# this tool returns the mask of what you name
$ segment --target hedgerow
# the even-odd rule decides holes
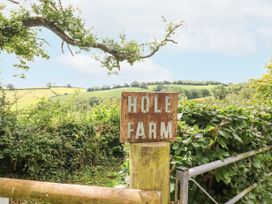
[[[0,177],[13,177],[39,180],[83,183],[87,184],[112,185],[117,184],[112,180],[118,180],[116,174],[124,159],[124,148],[119,142],[119,128],[120,122],[119,101],[112,99],[82,110],[74,106],[56,102],[42,101],[36,106],[19,113],[12,109],[3,96],[0,99]],[[181,118],[178,124],[178,132],[177,141],[171,144],[172,165],[179,166],[192,167],[252,150],[272,144],[272,108],[268,106],[248,107],[234,105],[214,104],[186,101],[181,103],[179,110]],[[219,202],[225,202],[247,187],[255,183],[257,187],[243,199],[241,203],[265,203],[267,199],[272,198],[272,179],[267,174],[271,173],[272,167],[272,159],[271,150],[255,156],[198,176],[194,178]],[[189,193],[190,203],[212,203],[191,181]]]
[[[41,101],[38,105],[19,113],[9,108],[9,104],[2,104],[0,111],[0,176],[26,178],[40,180],[61,181],[65,181],[74,174],[82,169],[86,169],[87,166],[92,167],[104,168],[119,165],[123,158],[123,148],[119,142],[119,127],[118,112],[113,103],[109,109],[109,104],[105,103],[96,106],[85,112],[79,112],[72,110],[70,106],[66,106],[57,102]]]
[[[235,106],[219,106],[190,102],[186,102],[181,105],[179,111],[182,115],[179,125],[179,134],[176,142],[172,144],[173,163],[178,166],[192,167],[249,151],[264,147],[272,144],[272,110],[270,107],[262,108],[250,107],[246,108],[242,108]],[[197,176],[196,179],[218,202],[225,202],[252,184],[257,183],[257,188],[247,195],[242,201],[242,203],[265,203],[265,200],[272,197],[272,187],[271,178],[267,174],[271,173],[272,169],[272,156],[271,151],[259,154],[254,157],[237,162],[234,164]],[[200,189],[191,183],[189,194],[190,203],[213,203],[207,196],[202,193]]]

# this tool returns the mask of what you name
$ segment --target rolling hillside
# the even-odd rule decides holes
[[[157,85],[151,85],[146,89],[142,88],[134,87],[116,88],[107,90],[103,90],[88,92],[84,92],[76,94],[71,94],[53,97],[50,99],[55,100],[59,100],[63,102],[71,102],[75,100],[87,100],[93,97],[105,99],[103,98],[110,98],[114,97],[118,98],[120,97],[122,92],[125,91],[136,91],[145,92],[154,91],[155,86]],[[214,85],[199,86],[189,85],[162,85],[170,92],[179,92],[182,90],[186,90],[190,91],[191,90],[202,90],[207,89],[205,90],[211,91],[214,86]]]
[[[151,90],[140,88],[127,87],[125,88],[119,88],[107,90],[103,90],[90,92],[84,92],[77,94],[71,94],[60,96],[52,97],[53,100],[58,100],[68,102],[75,100],[87,100],[92,97],[101,98],[110,98],[114,97],[118,98],[120,97],[122,92],[125,91],[139,91],[137,92],[143,91],[141,92],[147,91],[151,91]]]
[[[38,103],[36,102],[42,98],[43,98],[47,99],[54,96],[58,96],[68,94],[74,94],[79,93],[86,92],[86,90],[82,88],[76,88],[58,87],[54,87],[50,88],[33,88],[21,89],[9,90],[5,90],[6,95],[8,99],[8,100],[12,102],[17,101],[18,107],[21,108]]]
[[[17,108],[23,108],[35,104],[42,98],[54,100],[58,100],[67,103],[77,101],[87,101],[93,97],[102,99],[116,97],[118,99],[123,91],[143,91],[141,92],[149,91],[153,91],[158,85],[149,85],[147,89],[143,88],[135,87],[115,88],[107,90],[103,90],[88,92],[83,88],[54,87],[50,88],[29,88],[25,89],[5,90],[8,99],[12,102],[17,100]],[[166,84],[162,86],[165,88],[161,91],[178,92],[182,92],[182,90],[190,91],[195,90],[206,90],[210,92],[214,87],[216,85],[184,85]]]

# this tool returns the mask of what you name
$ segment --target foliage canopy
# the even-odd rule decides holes
[[[116,68],[120,69],[120,62],[126,61],[131,64],[135,62],[153,56],[162,47],[169,43],[176,43],[172,38],[177,29],[181,27],[183,23],[176,23],[168,22],[163,18],[166,24],[165,33],[161,40],[155,40],[151,42],[141,44],[133,40],[128,40],[126,35],[120,35],[119,40],[108,38],[102,39],[95,35],[93,30],[86,28],[81,17],[78,16],[76,9],[71,6],[64,7],[60,0],[37,0],[33,1],[27,0],[23,0],[29,5],[24,7],[19,4],[19,2],[8,0],[0,5],[0,52],[14,53],[19,59],[19,63],[14,66],[24,69],[28,69],[27,61],[31,61],[36,57],[48,58],[49,56],[45,49],[46,39],[39,38],[40,28],[45,28],[50,30],[63,40],[61,47],[63,49],[65,42],[73,55],[71,47],[77,48],[78,52],[94,49],[101,51],[96,57],[104,67],[110,70]],[[4,15],[4,9],[10,2],[18,4],[18,8],[11,11],[8,15]]]

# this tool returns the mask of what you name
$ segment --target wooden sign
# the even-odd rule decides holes
[[[123,92],[121,99],[121,112],[120,135],[120,142],[123,143],[130,142],[128,143],[147,142],[174,141],[176,136],[177,119],[178,97],[178,93],[162,93],[140,92]]]

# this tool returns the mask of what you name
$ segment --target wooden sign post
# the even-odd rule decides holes
[[[169,141],[174,141],[176,136],[177,117],[178,97],[178,93],[167,93],[123,92],[121,100],[121,120],[120,139],[121,143],[130,143],[130,187],[133,188],[145,190],[152,190],[161,191],[162,197],[161,204],[169,204],[170,200],[170,146]]]

